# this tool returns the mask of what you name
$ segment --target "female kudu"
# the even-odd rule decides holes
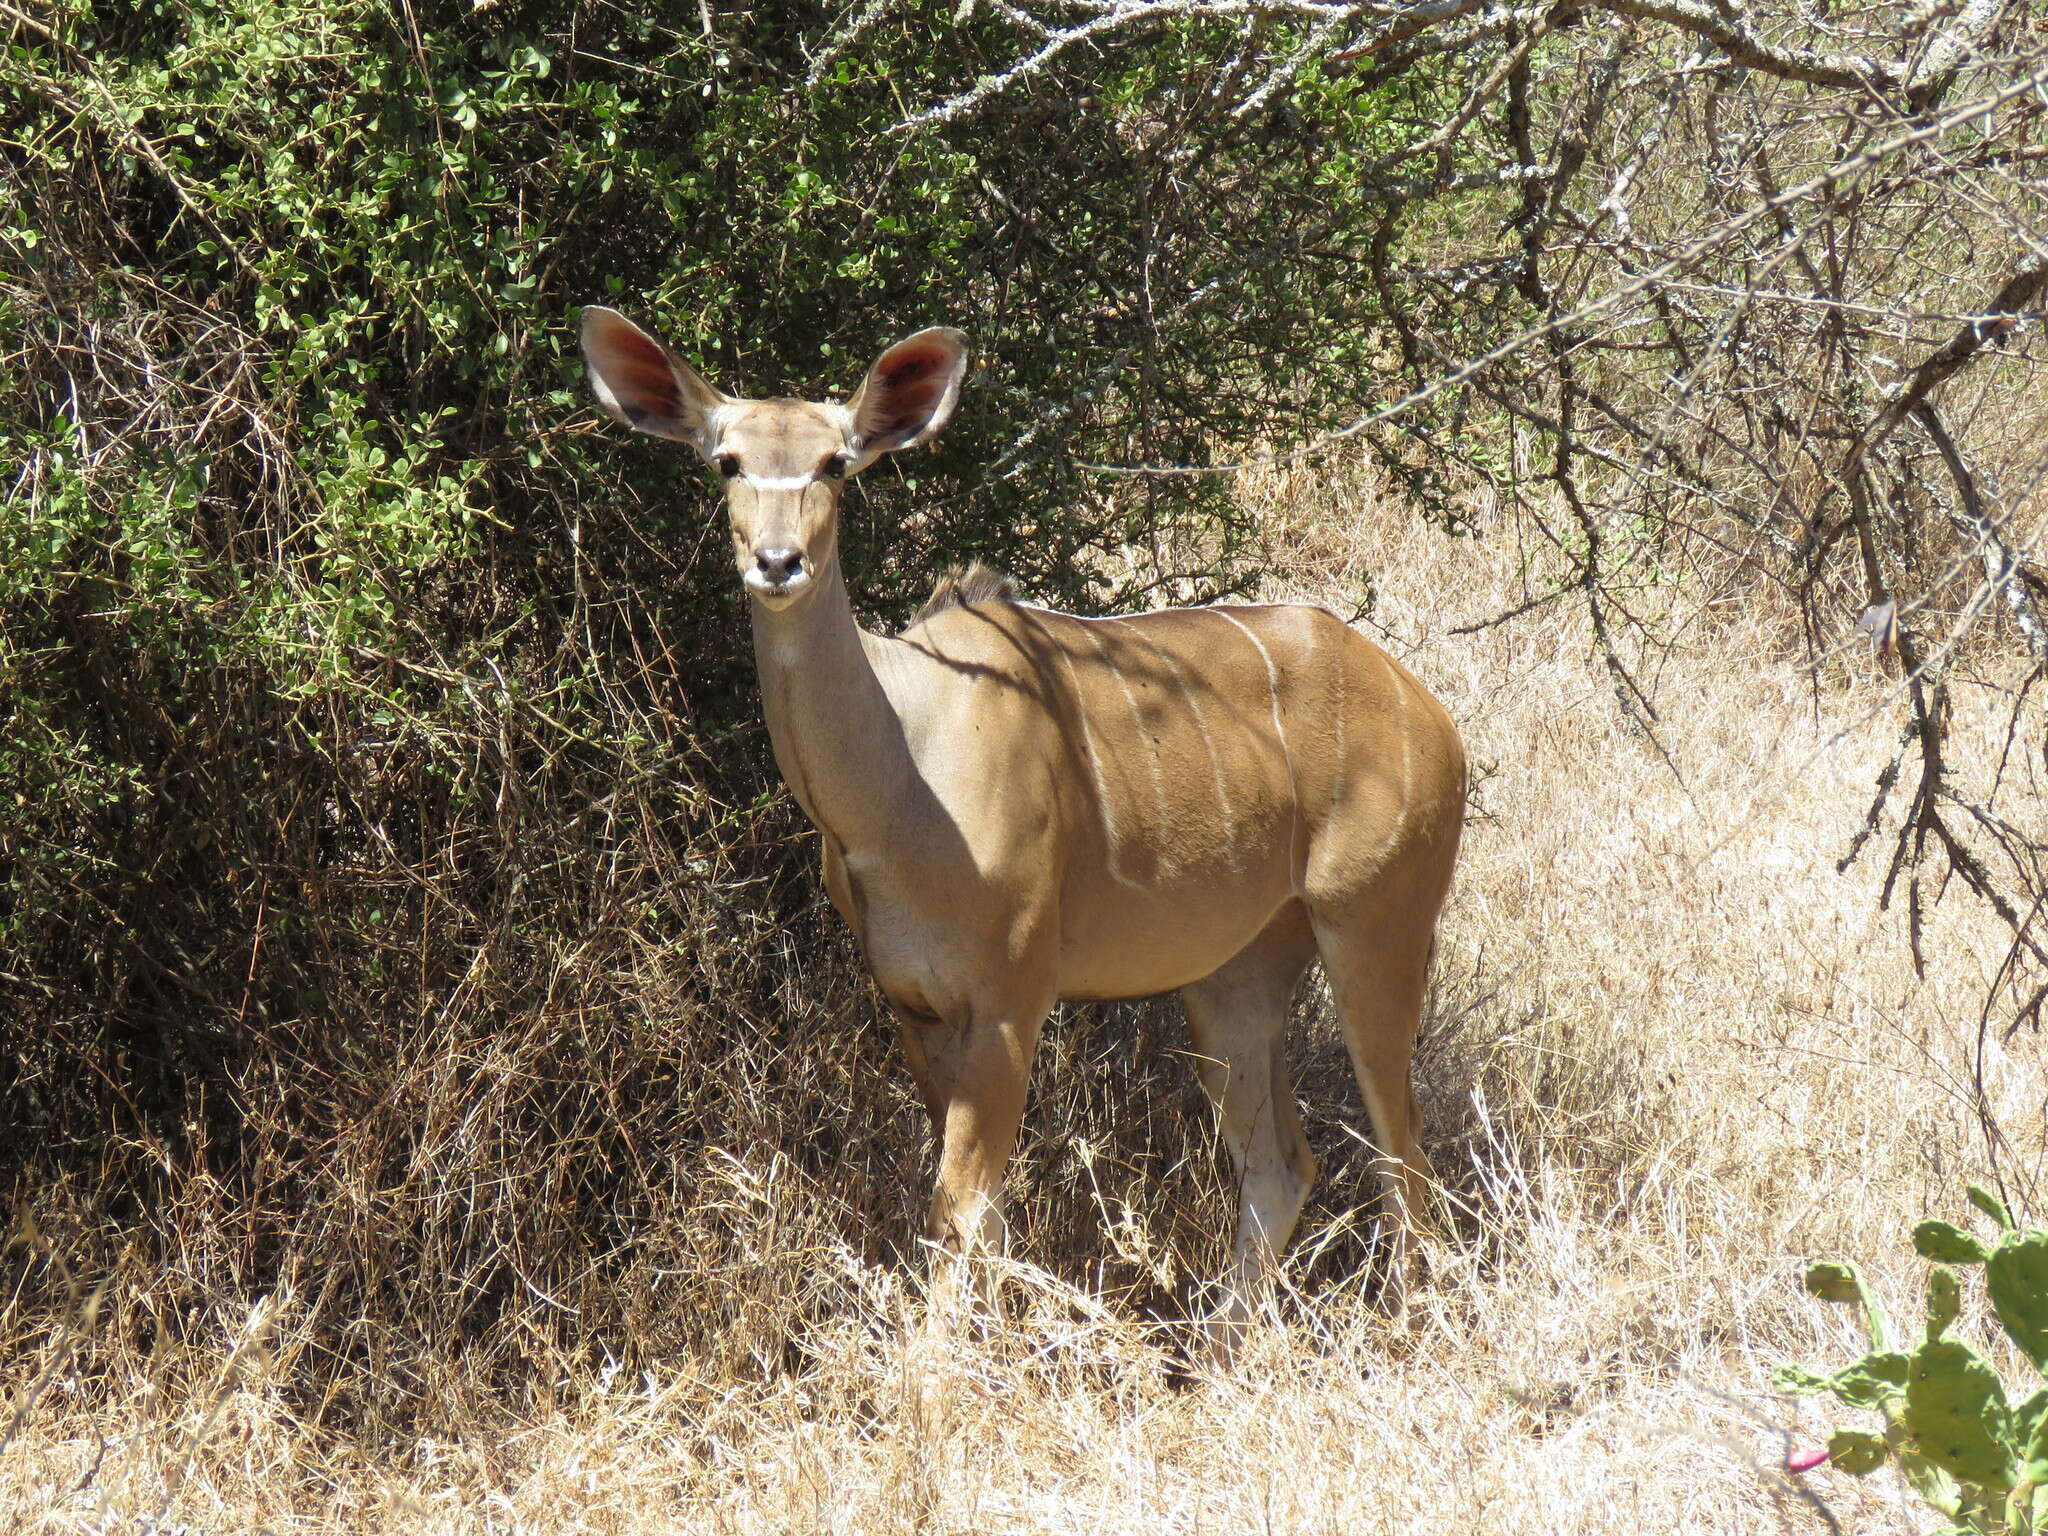
[[[1223,1329],[1227,1341],[1288,1240],[1316,1171],[1297,1113],[1283,1047],[1291,996],[1307,964],[1320,955],[1376,1137],[1395,1246],[1392,1297],[1399,1308],[1407,1235],[1428,1181],[1409,1075],[1436,918],[1449,884],[1461,827],[1466,772],[1460,740],[1446,712],[1402,666],[1326,612],[1307,606],[1223,606],[1089,620],[967,590],[896,638],[857,627],[835,549],[843,486],[882,455],[930,441],[952,417],[968,358],[962,332],[928,328],[887,349],[846,404],[730,398],[614,310],[586,308],[581,339],[598,400],[625,424],[691,445],[723,475],[736,563],[748,592],[765,712],[778,766],[822,838],[824,881],[888,1001],[941,1145],[928,1236],[963,1256],[1001,1241],[1000,1180],[1014,1145],[1040,1025],[1056,1001],[1130,998],[1178,989],[1242,1193]]]

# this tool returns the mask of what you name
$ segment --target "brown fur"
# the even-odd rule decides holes
[[[969,565],[951,567],[938,581],[932,593],[915,615],[912,625],[920,624],[946,609],[988,602],[1016,603],[1021,596],[1017,583],[1008,574],[978,561]]]

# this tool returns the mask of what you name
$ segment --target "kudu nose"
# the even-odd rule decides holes
[[[758,549],[755,555],[757,568],[766,582],[775,587],[783,586],[803,572],[804,555],[800,550],[784,547]]]

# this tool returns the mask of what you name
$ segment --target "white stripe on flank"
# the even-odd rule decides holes
[[[1331,766],[1330,814],[1334,822],[1341,803],[1349,766],[1347,759],[1347,728],[1346,711],[1348,699],[1344,660],[1340,655],[1334,664],[1336,701],[1333,711],[1336,741],[1336,749]]]
[[[1413,792],[1415,773],[1412,733],[1403,727],[1406,722],[1398,722],[1392,733],[1401,745],[1401,794],[1398,800],[1394,820],[1386,841],[1382,858],[1389,858],[1398,848],[1404,835],[1410,807],[1414,804]]]
[[[1162,831],[1170,816],[1168,791],[1157,753],[1148,741],[1136,697],[1127,678],[1112,660],[1104,640],[1093,630],[1087,630],[1106,668],[1117,678],[1132,719],[1137,748],[1147,759]],[[1165,849],[1160,847],[1162,874],[1170,873],[1164,857]]]
[[[1289,848],[1289,862],[1299,895],[1304,872],[1308,828],[1300,801],[1301,787],[1282,719],[1278,669],[1267,647],[1253,630],[1223,609],[1209,609],[1241,631],[1259,652],[1267,671],[1274,729],[1288,777],[1288,793],[1293,815],[1294,826]]]
[[[1221,608],[1212,608],[1205,611],[1214,613],[1235,627],[1249,639],[1262,658],[1268,675],[1272,716],[1277,740],[1287,764],[1292,788],[1294,775],[1291,753],[1287,741],[1280,707],[1280,684],[1277,668],[1268,649],[1253,630]]]
[[[745,473],[744,477],[752,488],[761,491],[781,492],[803,490],[813,483],[815,476],[765,477]]]
[[[1108,873],[1118,883],[1132,889],[1145,888],[1125,874],[1120,865],[1119,856],[1120,840],[1108,794],[1101,761],[1095,745],[1081,688],[1073,660],[1066,648],[1054,639],[1053,643],[1070,677],[1083,749],[1095,782],[1096,799],[1104,830]]]

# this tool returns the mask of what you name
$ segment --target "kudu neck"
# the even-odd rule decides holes
[[[900,719],[876,671],[877,654],[892,643],[863,632],[855,620],[836,552],[815,574],[816,589],[790,608],[779,612],[753,602],[753,631],[765,716],[779,768],[809,818],[844,848],[868,847],[885,836],[897,792],[914,771]]]

